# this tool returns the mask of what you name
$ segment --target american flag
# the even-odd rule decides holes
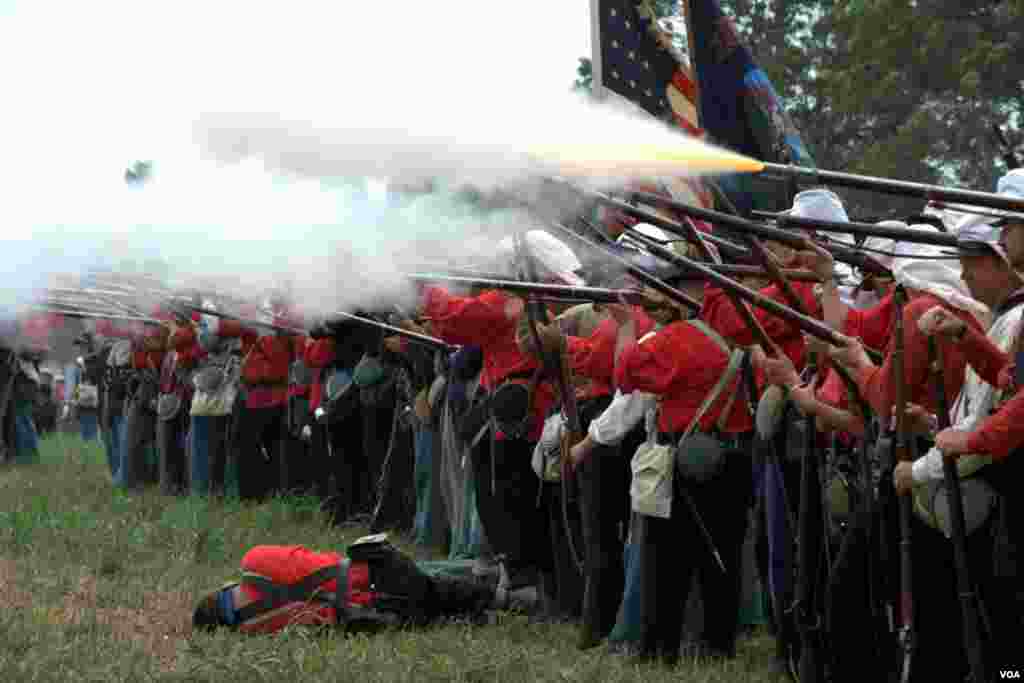
[[[591,0],[593,40],[593,88],[598,95],[604,95],[609,91],[639,107],[655,118],[672,123],[693,136],[702,137],[695,104],[696,84],[685,59],[673,46],[671,33],[659,24],[651,0]],[[711,196],[699,181],[679,179],[664,179],[675,198],[697,205],[710,206]]]

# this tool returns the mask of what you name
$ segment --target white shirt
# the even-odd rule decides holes
[[[624,395],[620,390],[616,390],[613,400],[605,410],[589,424],[588,433],[593,440],[602,445],[618,445],[630,431],[642,421],[647,411],[656,407],[657,396],[651,393],[636,391]]]
[[[951,409],[950,419],[952,428],[962,431],[971,431],[991,413],[997,393],[996,388],[986,382],[968,365],[965,372],[965,380],[961,391]],[[1000,315],[992,325],[988,332],[988,337],[1002,352],[1008,352],[1024,312],[1024,303]],[[926,455],[913,463],[913,482],[918,485],[941,482],[943,478],[942,452],[933,447]],[[969,456],[973,463],[961,459],[961,463],[974,469],[992,462],[989,456]],[[966,474],[963,467],[958,465],[962,476]]]

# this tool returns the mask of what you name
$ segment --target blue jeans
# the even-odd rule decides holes
[[[125,477],[126,471],[125,466],[127,434],[127,418],[122,414],[111,419],[114,426],[111,431],[112,444],[116,444],[114,448],[116,454],[115,461],[114,484],[120,486],[125,485]]]
[[[433,488],[433,474],[435,433],[432,427],[425,425],[421,425],[416,428],[415,443],[414,484],[416,498],[416,509],[414,525],[416,544],[427,545],[431,544],[437,511],[432,510]]]
[[[116,415],[111,418],[111,427],[102,430],[102,436],[112,479],[117,483],[121,462],[121,449],[123,437],[123,429],[124,419],[122,415]]]
[[[94,411],[87,411],[81,410],[79,414],[80,433],[83,440],[88,441],[93,441],[97,439],[98,433],[98,413]]]
[[[641,636],[642,620],[641,585],[641,542],[631,531],[630,537],[624,547],[625,585],[624,593],[613,631],[609,636],[609,641],[626,642],[639,642]],[[635,518],[632,527],[634,531],[637,527]]]
[[[190,441],[190,490],[192,494],[205,494],[209,492],[210,482],[210,418],[202,416],[192,416],[188,437]]]
[[[15,442],[15,454],[14,461],[21,464],[39,462],[38,444],[38,437],[33,418],[33,403],[18,401],[12,406],[14,410]]]

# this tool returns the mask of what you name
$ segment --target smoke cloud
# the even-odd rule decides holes
[[[498,237],[531,220],[518,211],[476,214],[442,192],[397,208],[380,194],[380,185],[440,179],[451,188],[465,183],[484,188],[525,181],[539,169],[532,149],[557,145],[667,146],[685,144],[660,125],[625,111],[587,104],[569,91],[578,57],[589,54],[589,0],[524,0],[513,3],[391,1],[258,3],[185,1],[168,5],[132,2],[62,3],[36,0],[0,6],[0,59],[10,66],[0,127],[0,165],[2,252],[0,256],[0,307],[27,301],[56,274],[156,259],[169,263],[172,279],[182,282],[213,278],[256,297],[269,287],[288,282],[310,315],[370,304],[409,293],[395,273],[428,259],[479,263]],[[154,160],[153,180],[139,188],[124,183],[123,170],[136,159]]]

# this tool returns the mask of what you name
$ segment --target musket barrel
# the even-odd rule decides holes
[[[339,311],[331,314],[332,316],[345,319],[354,322],[381,329],[406,338],[412,341],[446,352],[455,351],[456,347],[440,339],[410,331],[384,323],[373,320],[357,315]]]
[[[605,247],[597,244],[558,223],[553,224],[565,234],[601,253],[618,264],[639,281],[649,287],[686,306],[696,313],[701,310],[701,303],[683,292],[669,285],[662,280],[633,264],[624,258]]]
[[[479,288],[498,289],[519,294],[530,295],[548,296],[574,300],[579,302],[620,303],[623,298],[634,303],[644,303],[641,293],[635,290],[592,287],[583,286],[579,287],[509,280],[500,280],[436,274],[413,273],[404,275],[409,280],[422,283],[441,282]]]
[[[661,258],[681,266],[703,274],[707,279],[723,289],[801,328],[805,332],[832,345],[841,346],[846,342],[836,331],[820,321],[800,313],[716,272],[705,264],[677,255],[661,246],[654,240],[649,240],[648,248]]]
[[[794,176],[800,179],[805,179],[820,185],[836,185],[853,189],[868,190],[886,194],[908,196],[928,201],[952,202],[1016,212],[1024,212],[1024,201],[999,194],[960,189],[867,176],[771,163],[764,163],[763,173],[768,172]]]
[[[759,213],[758,215],[775,219],[778,224],[811,231],[854,235],[866,237],[870,236],[888,238],[898,241],[919,243],[954,248],[958,245],[956,235],[930,230],[917,230],[855,222],[840,222],[791,216],[784,214]]]

